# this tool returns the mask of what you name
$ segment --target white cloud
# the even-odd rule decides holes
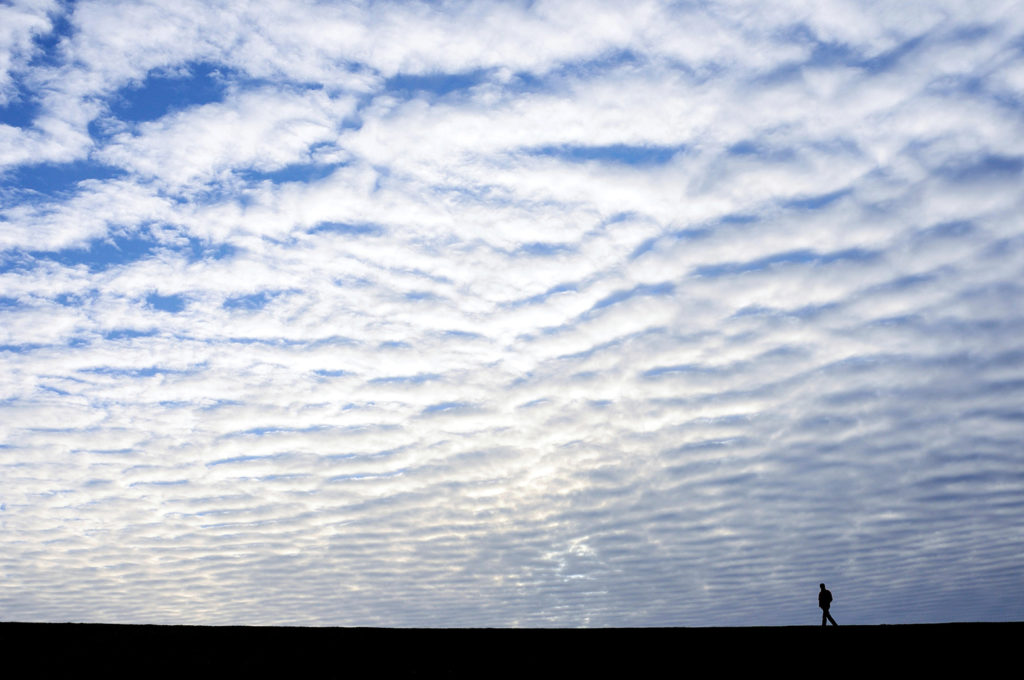
[[[1010,5],[807,3],[596,6],[591,3],[164,4],[77,2],[69,33],[36,65],[25,38],[6,38],[12,67],[41,105],[31,128],[6,128],[0,272],[1,523],[13,546],[4,565],[10,616],[22,620],[404,626],[796,624],[812,620],[815,585],[823,580],[842,596],[841,624],[999,618],[1022,593],[1002,586],[1003,603],[975,597],[977,586],[1019,569],[1006,547],[1019,546],[1022,220],[1017,18]],[[218,91],[207,100],[167,104],[146,121],[123,120],[123,101],[154,94],[148,76],[199,84],[207,67]],[[900,612],[881,598],[888,587],[932,593]]]
[[[0,106],[7,106],[20,99],[13,74],[26,69],[28,63],[37,51],[33,40],[50,32],[52,25],[49,15],[57,9],[57,3],[51,0],[27,0],[9,3],[0,8]]]
[[[210,104],[166,117],[156,122],[142,124],[138,134],[123,133],[116,136],[98,155],[98,159],[148,177],[156,177],[173,187],[198,181],[207,182],[231,170],[276,170],[291,164],[312,162],[309,147],[333,137],[334,127],[352,108],[352,100],[333,101],[321,91],[305,93],[278,93],[258,90],[243,93],[222,103]]]

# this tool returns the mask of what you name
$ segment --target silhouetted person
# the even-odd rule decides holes
[[[828,621],[834,626],[838,625],[832,617],[829,611],[832,600],[832,595],[830,591],[826,589],[825,584],[821,582],[818,598],[818,602],[819,606],[822,610],[822,626],[826,626]]]

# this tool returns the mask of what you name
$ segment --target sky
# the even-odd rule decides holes
[[[688,2],[376,2],[16,0],[0,3],[0,620],[178,624],[428,627],[736,626],[818,624],[817,584],[828,584],[839,625],[1023,619],[1024,603],[1024,2],[711,0]]]

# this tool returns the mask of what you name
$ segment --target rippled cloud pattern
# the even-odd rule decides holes
[[[817,624],[817,583],[829,584],[839,624],[1022,619],[1024,600],[1024,6],[1019,2],[350,2],[180,2],[15,0],[0,7],[0,616],[3,620],[338,626],[701,626]]]

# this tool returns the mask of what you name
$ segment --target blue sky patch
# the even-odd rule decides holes
[[[459,330],[446,330],[440,333],[443,338],[458,340],[472,340],[481,339],[486,337],[478,333]]]
[[[189,236],[187,253],[189,262],[195,262],[201,260],[219,260],[229,258],[237,254],[238,248],[229,243],[215,243]]]
[[[169,486],[186,486],[191,484],[191,481],[187,479],[180,479],[176,480],[168,480],[144,481],[134,482],[129,485],[130,487],[145,486],[156,486],[160,487]]]
[[[793,162],[797,157],[796,149],[790,148],[779,148],[749,140],[745,140],[732,145],[726,149],[726,153],[731,156],[748,157],[756,157],[757,160],[768,163],[786,163]]]
[[[154,309],[171,313],[179,313],[185,309],[187,302],[185,296],[180,294],[163,296],[156,293],[152,293],[146,297],[147,304]]]
[[[935,277],[934,273],[925,272],[900,276],[870,287],[864,291],[868,294],[875,294],[890,295],[894,293],[907,291],[934,281]]]
[[[385,80],[384,87],[385,91],[392,94],[399,94],[406,97],[424,94],[439,97],[458,91],[463,91],[485,82],[488,71],[483,69],[460,73],[399,74]]]
[[[550,157],[574,163],[599,162],[641,166],[646,165],[659,165],[669,162],[676,154],[686,150],[684,146],[652,146],[617,144],[593,146],[567,145],[548,146],[525,150],[530,155]]]
[[[956,239],[968,237],[976,231],[976,228],[972,222],[967,220],[956,220],[937,224],[921,230],[915,234],[915,238],[932,239],[934,238],[947,239],[951,238]]]
[[[536,257],[548,257],[577,251],[577,246],[573,244],[542,242],[526,243],[518,247],[517,252],[524,255]]]
[[[583,79],[592,78],[603,73],[613,72],[625,66],[641,66],[645,60],[641,53],[635,50],[627,48],[603,50],[598,56],[580,61],[561,64],[544,75],[542,82],[552,89],[563,87],[565,79]]]
[[[882,256],[879,252],[855,248],[821,254],[811,250],[797,250],[784,252],[745,262],[735,262],[698,266],[693,271],[694,275],[705,277],[713,277],[727,275],[732,275],[768,269],[778,265],[807,264],[807,263],[824,264],[846,260],[864,262],[868,262]]]
[[[748,224],[758,221],[760,218],[756,215],[737,213],[732,213],[719,218],[716,222],[720,224]]]
[[[286,291],[261,291],[256,293],[229,297],[223,303],[224,309],[233,309],[249,311],[257,311],[262,309],[272,300],[276,297],[284,293]]]
[[[40,110],[39,101],[20,85],[20,80],[16,75],[12,78],[18,92],[4,105],[0,106],[0,124],[21,128],[27,128],[31,126],[33,121]]]
[[[846,66],[861,61],[860,55],[848,46],[839,43],[829,42],[815,42],[808,64],[818,67],[827,67]]]
[[[314,347],[351,346],[360,344],[357,340],[349,337],[338,335],[330,335],[332,336],[322,337],[311,341],[293,341],[297,344],[304,344],[308,342],[309,345]]]
[[[306,427],[276,426],[268,426],[252,428],[226,435],[231,437],[242,436],[260,435],[280,433],[302,433],[317,432],[332,429],[329,425],[314,425]],[[287,458],[293,454],[288,453],[276,453],[271,456],[281,458]]]
[[[705,238],[711,234],[711,230],[703,228],[692,228],[672,231],[646,240],[636,247],[630,255],[628,259],[633,260],[653,250],[660,243],[687,241]]]
[[[41,349],[48,346],[41,343],[22,343],[20,344],[0,344],[0,352],[9,352],[17,354],[21,354]]]
[[[173,370],[158,366],[153,366],[142,368],[121,368],[106,366],[99,367],[80,369],[81,372],[102,375],[139,378],[142,377],[151,377],[159,374],[178,373],[182,373],[182,371]]]
[[[883,71],[890,70],[894,67],[905,57],[914,51],[921,45],[924,40],[924,36],[918,36],[908,40],[893,48],[874,57],[863,60],[856,65],[872,74],[877,74]]]
[[[10,188],[25,199],[31,200],[30,191],[49,198],[66,195],[79,189],[79,183],[86,180],[107,180],[127,176],[125,171],[88,160],[78,160],[67,163],[51,163],[23,164],[0,176],[0,187]]]
[[[201,63],[190,65],[185,73],[171,73],[151,72],[142,83],[138,83],[122,88],[110,98],[110,111],[119,119],[128,122],[140,123],[158,119],[168,114],[188,108],[221,101],[226,91],[228,71],[214,65]]]
[[[420,385],[429,382],[435,381],[441,378],[441,374],[431,373],[423,373],[411,376],[392,376],[376,378],[369,381],[372,384],[403,384]]]
[[[1014,180],[1018,178],[1024,169],[1024,157],[991,154],[975,160],[966,161],[958,164],[952,164],[942,167],[938,171],[941,176],[953,182],[983,182],[997,180]]]
[[[811,49],[811,54],[805,65],[821,68],[850,66],[863,69],[873,75],[893,68],[899,61],[918,47],[923,40],[923,36],[917,36],[907,40],[891,49],[872,57],[866,57],[849,45],[839,42],[820,40],[813,30],[805,23],[798,23],[777,34],[782,43],[792,43],[808,45]],[[796,64],[786,64],[775,72],[775,78],[799,74],[799,70]]]
[[[402,297],[406,300],[411,302],[426,301],[434,301],[444,299],[440,296],[432,291],[419,290],[421,291],[412,291],[405,293]]]
[[[536,295],[520,300],[504,303],[504,306],[515,308],[521,306],[541,303],[549,297],[556,294],[578,292],[579,288],[579,284],[575,282],[567,282],[553,286],[541,294]]]
[[[671,295],[675,290],[675,285],[670,282],[656,284],[642,284],[630,289],[617,291],[609,295],[595,303],[588,312],[593,312],[636,297],[651,296],[660,296]]]
[[[679,364],[681,365],[662,366],[649,369],[641,373],[639,376],[645,379],[652,379],[682,375],[709,375],[723,372],[720,369],[698,364]]]
[[[114,235],[99,239],[92,239],[85,248],[71,248],[58,251],[34,251],[27,254],[34,258],[54,261],[69,267],[85,265],[93,272],[103,271],[111,267],[125,265],[150,257],[160,244],[147,235]]]
[[[379,225],[367,223],[349,223],[328,221],[319,223],[307,232],[312,234],[319,233],[331,233],[358,236],[380,236],[385,232]]]
[[[279,169],[270,171],[263,171],[250,169],[241,171],[237,174],[245,180],[253,182],[269,181],[275,184],[290,182],[310,183],[315,182],[330,176],[339,168],[347,165],[343,163],[320,164],[314,163],[301,163],[288,165]]]
[[[71,8],[66,6],[59,6],[56,11],[46,13],[52,25],[49,31],[34,34],[32,39],[33,51],[29,64],[29,68],[44,66],[59,66],[64,58],[60,50],[60,41],[70,37],[73,32],[73,27],[65,11]],[[38,102],[30,94],[23,77],[19,72],[15,71],[10,75],[18,92],[17,100],[6,107],[0,107],[0,123],[21,127],[29,127],[39,110]]]
[[[219,459],[206,463],[206,467],[212,467],[229,464],[238,464],[258,461],[275,460],[280,458],[281,454],[271,454],[267,455],[245,455]]]
[[[806,210],[813,210],[825,207],[850,193],[849,188],[812,196],[790,199],[783,201],[782,205],[787,208]]]
[[[79,307],[83,305],[87,302],[96,299],[98,295],[96,289],[91,290],[78,293],[61,293],[52,298],[55,302],[63,306],[74,307]]]
[[[430,415],[448,412],[460,411],[471,408],[473,405],[467,402],[455,401],[447,401],[433,404],[426,407],[420,412],[424,415]]]
[[[112,340],[133,339],[143,337],[152,337],[158,335],[159,331],[155,329],[140,330],[127,328],[115,329],[104,333],[103,337],[107,340]]]
[[[33,55],[29,67],[48,66],[57,66],[64,60],[60,48],[61,41],[72,36],[74,28],[68,17],[68,11],[73,9],[73,5],[70,3],[58,5],[60,11],[48,13],[51,24],[51,30],[45,33],[34,35],[33,43],[38,49]]]

